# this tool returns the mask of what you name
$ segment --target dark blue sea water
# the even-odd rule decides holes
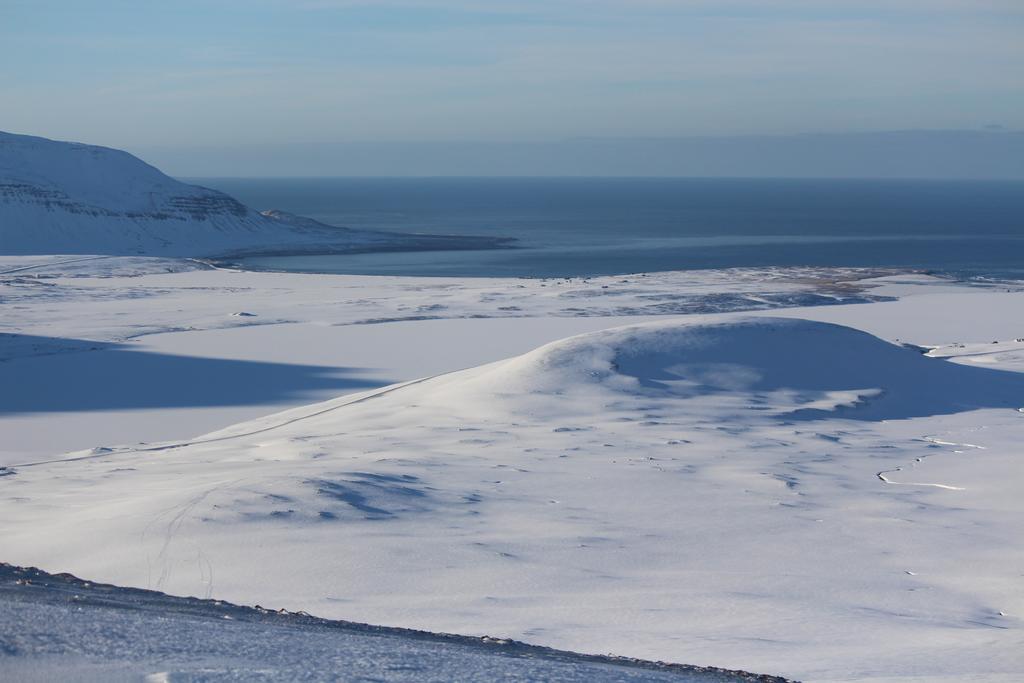
[[[255,208],[278,208],[335,225],[391,231],[516,237],[518,248],[503,250],[276,257],[264,257],[247,262],[251,267],[330,273],[475,276],[574,276],[670,270],[756,266],[866,266],[933,270],[962,277],[1024,278],[1024,182],[859,180],[515,178],[269,179],[205,179],[191,180],[226,192]]]

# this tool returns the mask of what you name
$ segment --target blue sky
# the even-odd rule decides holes
[[[95,0],[0,0],[0,129],[123,147],[281,144],[331,142],[481,140],[552,140],[570,137],[654,137],[916,129],[977,129],[989,124],[1024,129],[1024,3],[1019,0],[523,0],[420,0],[361,2],[342,0]]]

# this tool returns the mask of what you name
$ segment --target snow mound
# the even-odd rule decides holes
[[[567,396],[596,389],[642,396],[708,400],[736,399],[736,407],[759,408],[769,414],[808,418],[839,409],[841,417],[857,419],[894,419],[959,412],[980,408],[1016,408],[1024,404],[1024,379],[1015,373],[968,367],[935,359],[853,328],[809,320],[756,317],[709,324],[659,323],[610,329],[558,341],[493,367],[469,381],[484,384],[503,396],[538,394]]]

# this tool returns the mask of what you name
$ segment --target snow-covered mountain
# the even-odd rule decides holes
[[[493,241],[443,237],[402,235],[340,228],[276,211],[258,212],[219,191],[179,182],[123,150],[0,132],[0,254],[147,254],[167,256],[206,256],[259,252],[365,251],[379,249],[429,249],[491,246]]]

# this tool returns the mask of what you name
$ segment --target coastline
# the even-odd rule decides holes
[[[223,267],[231,267],[265,273],[266,269],[243,266],[237,262],[243,259],[261,257],[317,256],[388,253],[451,251],[473,251],[517,248],[515,238],[460,235],[387,233],[360,230],[360,234],[375,236],[394,241],[363,245],[357,244],[344,245],[320,244],[296,245],[292,247],[271,247],[229,252],[217,255],[192,259]]]

